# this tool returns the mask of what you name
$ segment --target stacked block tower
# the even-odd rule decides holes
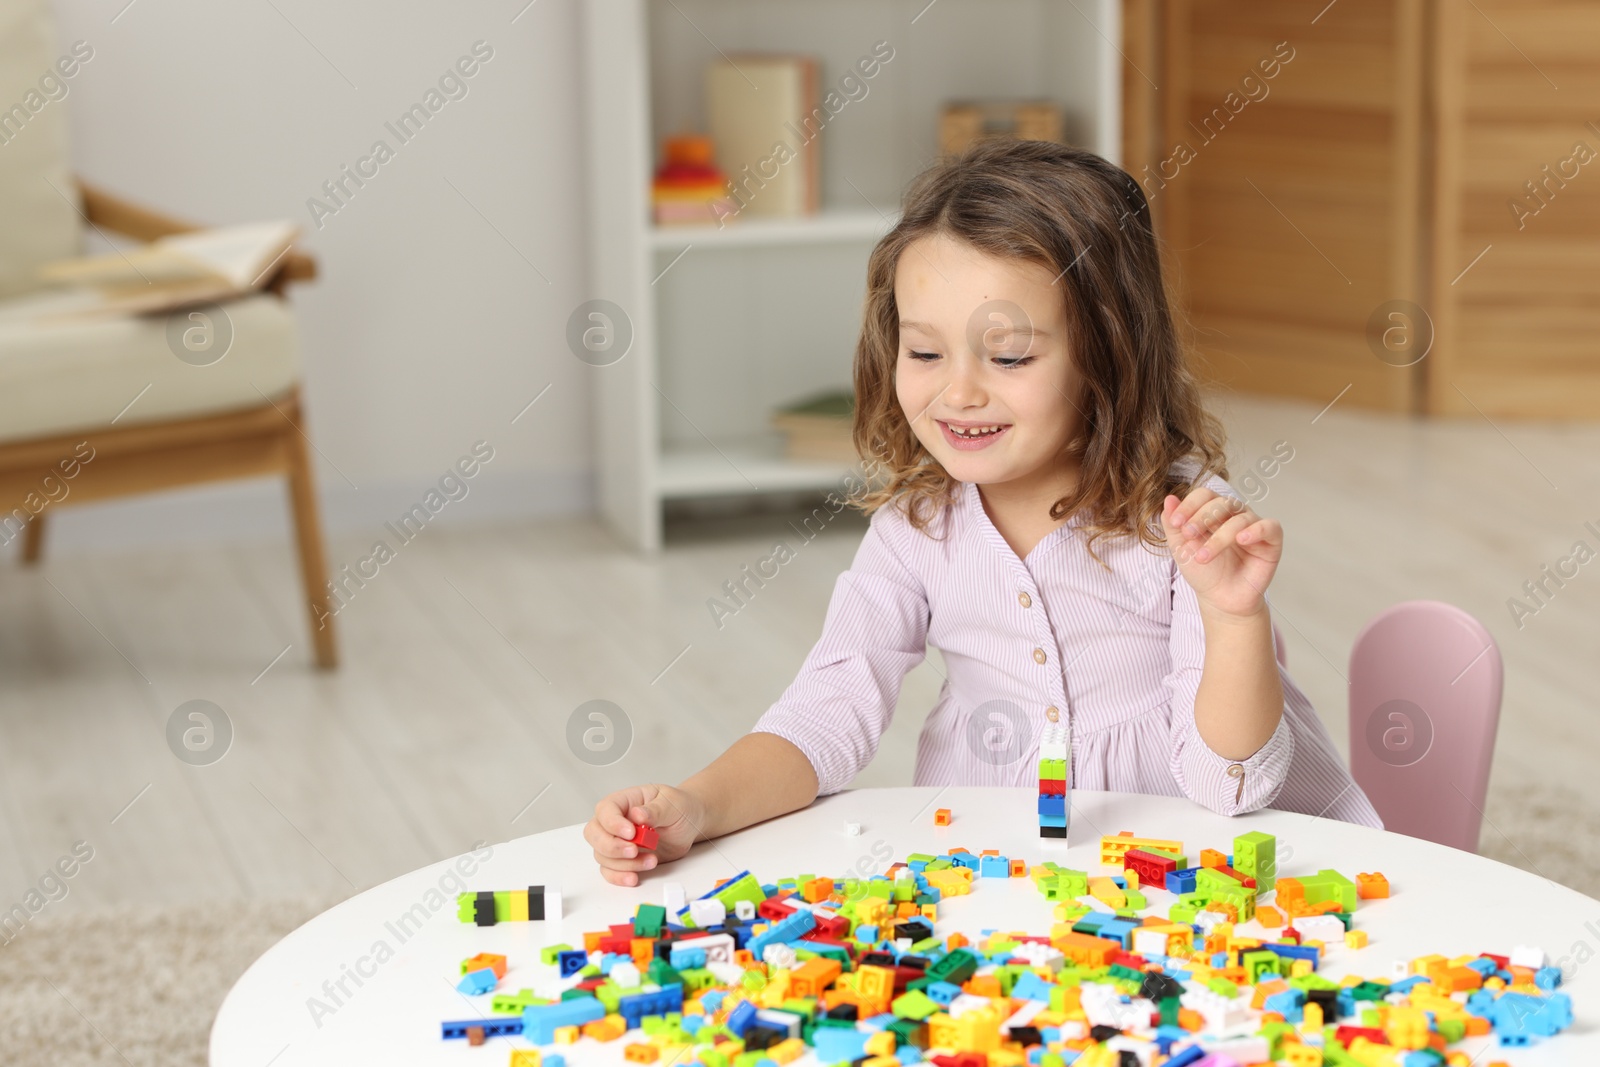
[[[1065,840],[1067,836],[1069,799],[1070,740],[1067,726],[1053,719],[1043,729],[1040,742],[1038,813],[1040,838]]]

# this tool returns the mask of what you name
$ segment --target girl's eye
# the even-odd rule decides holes
[[[937,353],[912,351],[907,351],[908,358],[913,360],[927,362],[939,358]]]
[[[993,361],[996,365],[1006,369],[1014,369],[1031,363],[1036,357],[1030,356],[1025,357],[996,357]]]

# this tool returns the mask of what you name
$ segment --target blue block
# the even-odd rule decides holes
[[[742,1037],[745,1029],[755,1022],[756,1016],[758,1010],[755,1004],[749,1001],[743,1001],[730,1012],[725,1024],[731,1033]]]
[[[866,1055],[866,1043],[874,1035],[857,1029],[832,1026],[818,1026],[812,1033],[814,1048],[818,1063],[835,1064],[841,1061],[853,1061]]]
[[[492,969],[485,968],[472,971],[463,976],[456,987],[459,992],[470,995],[480,995],[494,990],[497,984],[497,978]]]
[[[542,1067],[566,1067],[566,1062],[563,1055],[554,1053],[546,1053],[541,1056],[541,1063]]]
[[[775,923],[770,923],[764,931],[750,936],[744,945],[757,960],[761,959],[763,950],[767,945],[791,942],[797,940],[815,928],[816,922],[815,916],[811,911],[802,909]]]
[[[681,983],[671,983],[654,992],[631,994],[620,998],[617,1011],[624,1019],[629,1029],[637,1028],[644,1016],[663,1015],[681,1010],[683,1003],[683,987]]]
[[[1010,998],[1049,1002],[1051,998],[1051,992],[1056,986],[1046,982],[1033,972],[1027,971],[1018,976],[1010,991]]]
[[[1042,794],[1038,797],[1037,810],[1038,815],[1049,815],[1064,816],[1066,812],[1066,799],[1064,795],[1054,795]]]
[[[1298,1023],[1303,1020],[1303,1007],[1305,996],[1303,990],[1291,988],[1282,992],[1271,995],[1264,1000],[1263,1005],[1266,1011],[1282,1013],[1287,1022]]]
[[[571,950],[558,953],[557,962],[560,975],[564,978],[580,972],[587,964],[587,953],[581,950]]]
[[[1177,894],[1191,893],[1195,891],[1198,872],[1198,868],[1191,867],[1172,871],[1165,876],[1165,888],[1170,892]]]
[[[1319,950],[1312,946],[1271,943],[1267,943],[1259,947],[1290,959],[1305,959],[1311,962],[1313,971],[1318,968],[1320,960]],[[1407,978],[1408,985],[1398,981],[1389,987],[1391,991],[1400,992],[1417,983]],[[1414,976],[1417,981],[1427,981],[1420,976]]]
[[[979,877],[1009,877],[1009,860],[1002,856],[985,856],[980,858]]]
[[[1066,827],[1068,824],[1066,815],[1053,815],[1041,814],[1038,818],[1038,824],[1042,827],[1046,826],[1057,827]]]
[[[578,1026],[603,1018],[606,1013],[604,1006],[594,997],[583,997],[546,1005],[530,1005],[523,1010],[523,1035],[533,1044],[553,1044],[555,1030],[563,1026]]]
[[[967,868],[976,871],[979,863],[979,857],[969,853],[957,853],[946,857],[953,865]]]
[[[1190,1067],[1206,1057],[1205,1051],[1200,1046],[1196,1045],[1186,1049],[1165,1061],[1163,1067]]]
[[[705,967],[707,960],[705,948],[694,948],[691,944],[672,944],[669,955],[669,963],[675,969],[689,969]]]
[[[922,990],[929,999],[943,1006],[948,1006],[958,996],[963,992],[959,986],[948,982],[938,981],[927,985]]]
[[[918,1048],[908,1045],[903,1045],[896,1049],[895,1055],[901,1064],[911,1067],[922,1062],[924,1054]]]
[[[1548,991],[1553,990],[1561,984],[1562,978],[1560,967],[1548,966],[1536,970],[1534,978],[1535,985],[1540,989]]]
[[[486,1037],[509,1036],[525,1033],[524,1019],[515,1017],[498,1017],[442,1022],[441,1027],[441,1039],[464,1039],[470,1027],[481,1027]]]

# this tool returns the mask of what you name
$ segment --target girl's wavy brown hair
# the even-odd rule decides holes
[[[914,240],[945,233],[996,257],[1037,263],[1048,270],[1062,290],[1070,356],[1082,376],[1081,432],[1063,448],[1063,461],[1076,456],[1082,472],[1074,491],[1051,505],[1052,521],[1083,513],[1090,554],[1100,537],[1136,536],[1155,548],[1165,544],[1159,518],[1166,493],[1183,496],[1214,473],[1226,480],[1225,435],[1220,421],[1206,411],[1176,335],[1146,197],[1132,176],[1089,151],[1043,141],[987,140],[922,172],[906,190],[899,223],[877,243],[869,259],[863,327],[855,353],[853,442],[875,476],[853,503],[867,514],[894,501],[925,534],[929,520],[953,500],[958,484],[918,441],[896,397],[895,375],[900,343],[894,280],[899,257]],[[1186,457],[1199,463],[1189,481],[1171,468]]]

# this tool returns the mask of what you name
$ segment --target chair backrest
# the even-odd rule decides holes
[[[78,196],[69,160],[66,103],[82,63],[69,49],[60,49],[55,41],[49,0],[0,0],[0,298],[40,288],[37,269],[47,261],[81,254],[83,236]]]
[[[1349,669],[1351,770],[1389,830],[1476,852],[1501,703],[1504,670],[1499,649],[1485,627],[1464,610],[1442,602],[1421,600],[1398,603],[1373,619],[1359,635],[1352,650]]]

